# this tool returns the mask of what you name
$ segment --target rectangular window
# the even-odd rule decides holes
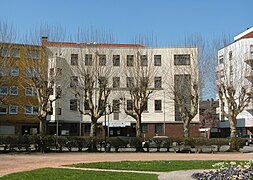
[[[10,75],[13,76],[18,76],[19,74],[19,68],[17,67],[12,67],[10,71]]]
[[[0,114],[7,114],[8,112],[8,106],[6,105],[0,105]]]
[[[85,65],[87,66],[91,66],[92,64],[92,54],[85,54]]]
[[[120,101],[118,100],[113,100],[113,112],[119,112],[120,110]]]
[[[27,68],[26,71],[26,76],[29,77],[39,77],[40,73],[40,70],[38,69],[31,68]]]
[[[71,65],[78,65],[78,54],[71,54]]]
[[[70,87],[74,88],[78,86],[78,76],[72,76],[70,80]]]
[[[27,50],[27,58],[30,59],[39,59],[40,57],[40,51],[38,50]]]
[[[49,73],[50,76],[54,76],[54,68],[50,68]]]
[[[134,64],[134,55],[127,55],[127,66],[133,66]]]
[[[34,115],[38,114],[38,107],[36,106],[26,105],[25,108],[25,114]]]
[[[113,88],[119,88],[120,86],[120,77],[113,77]]]
[[[10,95],[18,95],[18,87],[16,86],[11,86],[10,89]]]
[[[63,109],[59,108],[56,108],[56,115],[61,115],[62,113],[61,114],[62,111],[61,110]]]
[[[162,101],[160,100],[155,100],[155,111],[161,111],[162,109]]]
[[[57,76],[61,76],[62,74],[62,68],[57,68],[56,70],[56,74]]]
[[[84,100],[84,110],[89,110],[89,104],[87,100]]]
[[[141,87],[146,88],[144,89],[148,88],[149,84],[149,78],[147,77],[140,77],[140,83]]]
[[[70,110],[73,111],[77,111],[77,99],[70,99]]]
[[[127,100],[127,109],[128,111],[132,111],[133,109],[133,104],[132,100]]]
[[[10,49],[5,47],[6,48],[2,48],[1,51],[1,56],[4,57],[10,57]]]
[[[147,133],[148,131],[148,124],[142,124],[142,133]]]
[[[17,114],[18,112],[18,106],[16,105],[9,105],[9,114]]]
[[[174,65],[190,65],[190,54],[175,54],[174,57]]]
[[[0,87],[0,95],[7,95],[8,93],[8,87],[2,86],[4,87]]]
[[[233,55],[231,50],[230,52],[229,50],[229,60],[232,60]]]
[[[223,55],[220,55],[219,58],[219,64],[225,63],[224,62]]]
[[[113,55],[113,66],[120,66],[120,55]]]
[[[99,55],[99,65],[102,66],[106,66],[106,55]]]
[[[155,124],[155,133],[161,133],[162,131],[162,124]]]
[[[148,110],[148,102],[145,103],[143,108],[144,112],[147,112]]]
[[[141,66],[148,66],[148,62],[147,55],[141,55]]]
[[[26,87],[25,90],[25,95],[28,96],[37,96],[37,92],[36,88],[30,87]]]
[[[20,50],[17,48],[13,48],[12,51],[12,57],[19,58],[20,56]]]
[[[162,87],[161,84],[162,86],[161,77],[155,77],[154,80],[154,87],[157,88],[161,88]]]
[[[154,66],[161,66],[161,55],[154,55]]]
[[[101,77],[98,78],[98,81],[99,87],[106,87],[107,85],[107,81],[106,77],[101,76]]]
[[[126,80],[126,86],[129,88],[133,88],[134,86],[134,78],[132,77],[127,77]]]

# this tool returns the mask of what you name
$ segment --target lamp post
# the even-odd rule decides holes
[[[106,109],[107,105],[105,105],[105,109],[104,112],[105,110],[104,123],[105,123],[104,130],[104,134],[105,132],[104,137],[104,143],[105,141],[104,145],[105,153],[106,151],[106,147],[107,143],[106,139],[107,141],[106,136]]]

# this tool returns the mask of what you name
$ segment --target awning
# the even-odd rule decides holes
[[[123,121],[109,121],[109,127],[122,127],[131,126],[131,122]],[[105,126],[105,122],[103,122],[102,125]],[[106,122],[106,126],[108,126],[108,122]]]

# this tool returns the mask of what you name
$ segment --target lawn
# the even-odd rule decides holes
[[[196,161],[190,160],[192,161],[129,161],[113,162],[109,162],[89,163],[85,163],[69,165],[68,166],[76,167],[81,168],[93,168],[106,169],[127,170],[149,171],[162,172],[167,172],[181,170],[202,169],[213,169],[212,165],[216,163],[222,161],[202,161],[194,160]]]
[[[26,179],[33,180],[43,180],[47,179],[54,180],[74,180],[78,179],[78,180],[82,179],[93,180],[116,180],[120,179],[129,180],[137,180],[141,179],[150,180],[157,180],[159,175],[147,174],[129,173],[109,172],[88,171],[76,170],[67,169],[47,168],[42,168],[44,169],[40,169],[29,171],[16,173],[0,177],[0,179],[7,180],[28,180]]]

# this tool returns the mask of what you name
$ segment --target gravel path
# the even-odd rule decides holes
[[[248,160],[253,158],[253,153],[228,153],[206,154],[193,154],[171,153],[50,153],[46,154],[36,153],[32,153],[30,154],[0,154],[0,176],[16,172],[26,171],[40,168],[49,167],[60,167],[63,165],[77,163],[99,162],[114,161],[126,161],[124,160],[133,161],[140,161],[163,160]],[[187,179],[187,176],[189,180],[189,173],[191,176],[192,172],[190,171],[181,171],[179,172],[162,173],[160,177],[162,179],[173,176],[173,180],[178,178],[182,179]],[[164,175],[167,174],[167,176]]]

